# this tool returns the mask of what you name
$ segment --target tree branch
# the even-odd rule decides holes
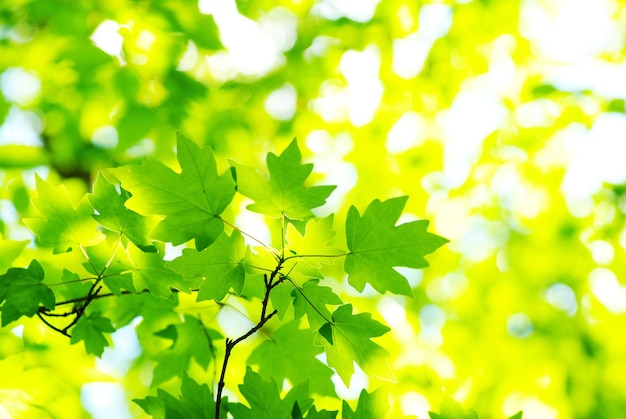
[[[283,260],[281,259],[276,267],[270,274],[269,279],[266,273],[264,276],[265,294],[262,303],[261,313],[259,322],[247,332],[236,339],[225,338],[225,353],[220,376],[217,388],[216,400],[215,419],[220,419],[220,413],[223,389],[225,385],[225,376],[229,359],[234,348],[237,344],[251,336],[260,329],[274,316],[279,312],[275,309],[267,315],[267,310],[270,294],[272,289],[284,281],[285,277],[281,275],[276,279],[282,266]]]

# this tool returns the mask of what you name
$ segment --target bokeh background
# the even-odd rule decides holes
[[[296,136],[307,161],[315,162],[315,180],[339,186],[319,215],[333,212],[342,220],[349,205],[364,208],[372,199],[409,195],[406,218],[431,219],[431,229],[451,242],[428,258],[432,266],[423,271],[405,271],[414,286],[414,299],[387,295],[376,299],[345,290],[360,311],[371,311],[393,329],[380,343],[390,351],[397,382],[388,385],[393,417],[426,417],[427,410],[436,410],[444,392],[484,417],[503,417],[524,409],[526,418],[619,418],[626,412],[626,263],[626,114],[626,2],[619,0],[318,0],[152,0],[9,0],[0,2],[0,235],[0,269],[26,263],[39,250],[14,244],[34,237],[20,220],[35,213],[31,203],[35,174],[65,184],[77,198],[89,190],[98,171],[151,156],[172,164],[176,130],[214,149],[224,169],[229,158],[258,168],[268,151],[280,151]],[[102,360],[95,360],[33,320],[0,331],[0,411],[32,417],[32,405],[44,405],[61,418],[86,417],[85,409],[98,418],[141,417],[141,410],[128,400],[150,394],[145,381],[150,369],[131,325],[118,331]],[[350,388],[337,387],[342,398],[355,399],[362,388],[382,385],[357,373]],[[268,227],[243,211],[236,222],[263,237]]]

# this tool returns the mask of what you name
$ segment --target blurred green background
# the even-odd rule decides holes
[[[259,1],[207,0],[13,0],[0,2],[0,237],[0,271],[29,261],[39,250],[17,243],[33,237],[20,220],[33,214],[34,173],[66,185],[77,198],[89,190],[98,171],[152,156],[173,165],[177,129],[202,145],[211,146],[225,169],[228,159],[259,167],[268,151],[280,151],[296,136],[307,161],[315,162],[315,179],[338,187],[319,214],[335,212],[342,218],[351,203],[363,208],[373,199],[409,194],[407,217],[432,219],[431,230],[452,242],[428,258],[432,267],[407,273],[415,286],[413,300],[387,295],[372,301],[367,293],[350,297],[361,311],[373,311],[393,328],[380,342],[391,352],[397,383],[389,385],[393,417],[426,417],[427,410],[437,410],[443,390],[468,408],[495,419],[524,409],[526,418],[618,418],[626,413],[626,291],[624,253],[626,245],[626,76],[626,2],[619,0],[464,0],[450,1],[384,0],[299,0]],[[0,332],[0,411],[32,418],[28,405],[39,404],[65,418],[85,417],[85,407],[96,417],[133,417],[142,414],[128,399],[145,396],[148,361],[135,360],[140,351],[131,327],[116,335],[115,346],[97,361],[32,319]],[[339,395],[354,400],[368,381],[361,373]],[[238,222],[255,228],[243,214]]]

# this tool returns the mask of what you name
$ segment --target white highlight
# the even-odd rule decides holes
[[[97,146],[103,148],[114,148],[118,143],[118,133],[116,128],[110,125],[106,125],[100,127],[96,129],[92,135],[92,143]]]
[[[549,287],[544,295],[544,299],[553,306],[565,312],[568,316],[572,316],[578,311],[578,304],[575,292],[568,286],[562,283],[557,283]]]
[[[117,58],[122,64],[124,61],[122,55],[122,47],[124,39],[119,32],[120,26],[116,21],[110,20],[105,20],[97,27],[90,37],[90,38],[95,45],[106,53]]]
[[[409,79],[418,75],[421,71],[432,47],[435,41],[448,33],[452,23],[452,10],[450,6],[443,4],[426,4],[420,8],[418,31],[415,32],[403,38],[393,40],[393,55],[392,68],[395,73],[402,78]]]
[[[588,279],[589,285],[594,296],[611,312],[615,314],[621,314],[626,312],[626,287],[620,284],[614,272],[606,268],[597,268],[590,272]]]
[[[42,146],[40,135],[43,129],[43,124],[40,118],[33,112],[23,110],[17,106],[12,106],[9,110],[8,114],[0,128],[0,145],[6,145],[13,144],[31,146]]]
[[[383,94],[383,85],[379,77],[380,59],[380,50],[375,46],[371,45],[361,52],[353,50],[349,50],[344,53],[340,61],[339,67],[348,84],[349,100],[348,98],[349,119],[352,124],[357,127],[362,126],[370,122],[373,118]]]
[[[9,101],[22,105],[27,105],[33,101],[39,95],[41,87],[41,82],[36,73],[19,68],[9,68],[4,71],[0,78],[0,88],[4,97]]]
[[[377,5],[381,0],[360,0],[356,1],[352,0],[322,0],[314,5],[312,9],[312,13],[320,15],[327,19],[334,20],[344,17],[357,22],[368,22],[374,17]]]
[[[122,385],[117,383],[103,382],[91,382],[83,385],[81,389],[81,401],[86,410],[90,413],[94,419],[106,419],[110,418],[123,419],[131,419],[132,417],[126,400],[127,396]]]
[[[294,87],[290,84],[287,83],[270,93],[266,99],[264,105],[266,112],[272,117],[277,120],[286,121],[290,120],[295,114],[297,103],[297,93]]]
[[[391,154],[398,154],[422,144],[425,138],[424,134],[426,125],[425,119],[415,112],[410,111],[403,114],[388,132],[386,144],[387,151]]]
[[[288,10],[284,8],[276,8],[272,10],[257,22],[242,15],[238,11],[234,0],[199,0],[199,8],[202,13],[212,14],[219,29],[220,39],[226,50],[212,55],[206,59],[213,76],[222,82],[235,77],[239,74],[252,77],[261,77],[284,63],[285,59],[282,52],[291,48],[295,42],[297,35],[297,18]]]

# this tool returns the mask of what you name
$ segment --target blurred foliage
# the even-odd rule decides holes
[[[34,256],[60,279],[76,254],[46,255],[26,242],[34,237],[20,220],[38,215],[32,203],[35,175],[63,184],[75,201],[90,189],[98,170],[135,162],[149,155],[173,165],[176,129],[214,150],[218,158],[256,167],[267,151],[283,150],[294,136],[300,138],[305,159],[315,162],[317,180],[338,186],[325,210],[343,221],[350,203],[362,208],[373,199],[409,195],[406,210],[418,217],[434,220],[432,229],[452,242],[428,259],[432,267],[412,274],[414,298],[386,296],[375,307],[366,293],[350,297],[359,311],[377,312],[393,331],[378,341],[392,353],[396,383],[388,385],[392,417],[424,417],[441,403],[443,388],[466,408],[485,417],[506,417],[523,410],[528,417],[555,418],[619,417],[626,409],[626,341],[618,337],[625,323],[626,174],[623,165],[626,91],[623,80],[626,8],[623,0],[580,1],[556,0],[360,1],[356,6],[340,0],[222,1],[148,0],[15,0],[0,3],[0,236],[0,269],[27,265]],[[0,405],[18,417],[83,417],[80,398],[94,382],[118,383],[129,399],[147,397],[151,360],[166,346],[151,331],[167,329],[168,323],[137,326],[137,334],[153,341],[133,360],[112,351],[108,361],[95,361],[82,350],[30,318],[10,330],[0,330]],[[362,388],[375,389],[382,383],[364,378],[336,390],[342,398],[357,400]],[[244,377],[247,353],[234,357],[232,376]],[[130,301],[113,323],[130,324],[135,309]],[[189,373],[207,382],[212,378],[198,367]],[[163,386],[175,394],[181,384],[174,379]],[[202,309],[182,300],[180,311]],[[136,405],[127,406],[134,416],[143,414]],[[217,313],[206,307],[207,318]]]

